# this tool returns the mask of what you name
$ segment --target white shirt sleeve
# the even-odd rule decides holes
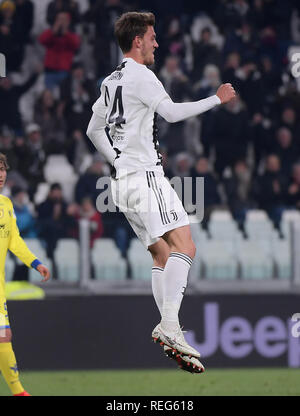
[[[138,78],[136,85],[136,93],[139,99],[147,106],[155,112],[158,105],[162,100],[166,99],[170,99],[162,84],[155,75],[152,71],[147,68],[144,70]]]
[[[216,95],[194,102],[174,103],[170,98],[166,98],[157,105],[156,112],[161,116],[167,121],[172,123],[184,120],[184,119],[198,115],[202,113],[211,109],[217,105],[221,104],[221,101],[217,95]]]
[[[92,108],[93,114],[88,126],[87,131],[87,135],[92,142],[96,148],[105,158],[112,166],[117,155],[117,154],[113,147],[113,143],[106,128],[105,116],[106,114],[107,108],[105,104],[104,87],[102,83],[101,90],[101,95],[95,103]]]

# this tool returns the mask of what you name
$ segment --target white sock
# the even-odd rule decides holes
[[[163,299],[163,273],[164,269],[160,267],[156,266],[152,267],[152,290],[155,301],[161,315],[162,315]]]
[[[163,302],[162,319],[161,323],[162,329],[168,333],[174,333],[179,327],[179,319],[178,314],[187,284],[187,277],[193,260],[189,256],[182,253],[172,252],[169,257],[164,270],[163,289],[164,298]]]

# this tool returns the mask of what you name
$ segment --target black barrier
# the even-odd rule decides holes
[[[160,319],[153,298],[149,296],[72,296],[30,301],[8,301],[8,307],[10,320],[13,333],[13,344],[21,369],[92,369],[135,368],[174,368],[171,362],[164,357],[160,347],[151,342],[151,331]],[[278,366],[300,367],[300,320],[291,321],[291,317],[300,311],[300,295],[219,295],[189,296],[184,298],[181,313],[181,321],[185,327],[187,340],[202,353],[202,362],[208,367],[267,367]]]

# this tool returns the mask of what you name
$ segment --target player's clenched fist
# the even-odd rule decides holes
[[[222,104],[226,103],[232,100],[236,95],[236,93],[234,89],[230,83],[225,83],[227,84],[222,84],[218,89],[216,94],[220,99]]]

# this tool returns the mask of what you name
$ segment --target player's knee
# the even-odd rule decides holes
[[[187,247],[187,252],[186,254],[193,259],[195,257],[196,253],[196,247],[193,241],[194,240],[190,240]]]
[[[155,266],[159,267],[164,268],[169,256],[169,253],[167,252],[164,252],[160,253],[151,253],[153,258],[154,266]]]

